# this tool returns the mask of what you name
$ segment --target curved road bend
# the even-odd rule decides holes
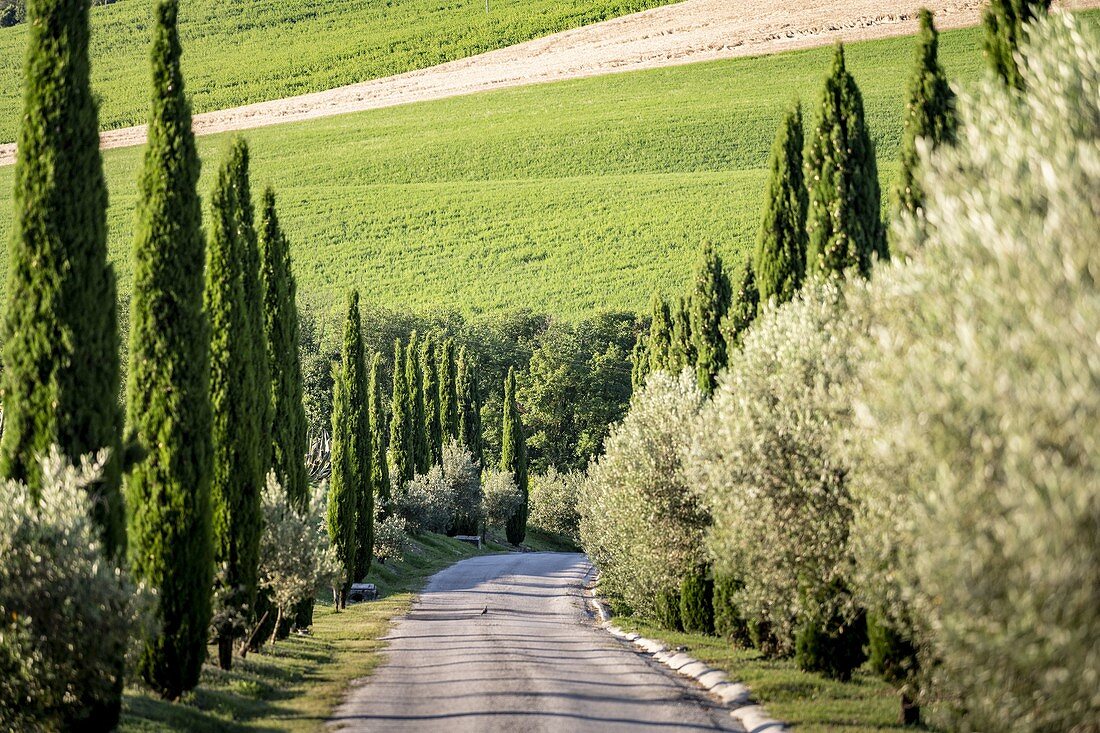
[[[582,587],[592,568],[583,554],[519,553],[472,558],[458,563],[434,576],[409,614],[397,623],[388,636],[387,660],[362,685],[354,688],[329,723],[337,731],[545,732],[554,731],[740,731],[726,709],[685,680],[638,653],[597,627],[584,609]]]

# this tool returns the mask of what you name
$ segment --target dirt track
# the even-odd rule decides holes
[[[686,0],[680,3],[626,16],[433,67],[320,92],[199,114],[193,120],[198,135],[245,129],[535,83],[813,47],[839,40],[851,41],[908,34],[916,30],[916,12],[922,5],[935,11],[938,27],[943,29],[974,25],[979,21],[983,0],[710,0]],[[102,132],[103,148],[137,146],[145,141],[144,125]],[[1064,0],[1055,4],[1075,9],[1100,7],[1100,0]],[[15,145],[0,145],[0,166],[14,162]]]

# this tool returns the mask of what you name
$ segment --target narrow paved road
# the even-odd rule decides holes
[[[409,615],[397,623],[389,635],[387,661],[338,708],[330,725],[340,731],[461,731],[521,733],[531,731],[688,731],[739,730],[727,711],[684,680],[637,653],[596,626],[583,607],[582,587],[592,567],[580,554],[528,553],[477,557],[463,561],[434,576]]]

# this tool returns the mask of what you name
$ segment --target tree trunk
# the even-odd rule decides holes
[[[233,641],[232,637],[226,636],[219,636],[217,641],[218,647],[218,653],[219,667],[224,670],[231,670],[233,653]]]
[[[277,609],[276,621],[269,641],[270,645],[274,645],[279,635],[279,631],[284,619],[281,607]]]
[[[259,647],[259,639],[266,623],[269,617],[269,611],[265,611],[259,621],[255,626],[249,636],[245,638],[240,647],[239,651],[242,659],[246,657],[249,651],[258,651]]]
[[[901,693],[901,700],[900,722],[906,726],[915,726],[920,724],[921,720],[919,704],[905,693]]]

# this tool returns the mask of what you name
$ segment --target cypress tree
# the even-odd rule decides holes
[[[391,401],[392,418],[390,425],[389,458],[393,473],[400,485],[412,479],[415,472],[415,466],[412,450],[412,419],[404,352],[399,340],[395,340],[394,349],[393,382]]]
[[[649,359],[648,372],[662,371],[668,371],[673,358],[673,323],[672,316],[668,302],[655,292],[652,298],[652,316],[649,334],[645,344]]]
[[[465,345],[459,350],[457,386],[460,409],[459,434],[458,441],[468,448],[479,466],[484,466],[484,461],[480,412],[481,408],[481,399],[476,367],[470,358]]]
[[[111,452],[101,480],[87,488],[95,497],[93,515],[108,555],[121,556],[125,550],[125,514],[120,494],[122,413],[118,400],[120,374],[115,275],[107,259],[106,220],[107,195],[99,149],[97,103],[90,87],[88,3],[71,0],[36,0],[28,5],[24,95],[15,169],[14,222],[8,257],[6,299],[3,318],[2,385],[4,428],[0,446],[0,475],[26,482],[33,492],[40,491],[42,478],[37,459],[56,444],[70,460],[107,447]]]
[[[821,118],[806,161],[807,183],[809,189],[807,267],[808,272],[842,275],[853,267],[864,277],[869,276],[874,255],[885,260],[888,256],[884,227],[881,217],[881,198],[874,148],[865,123],[862,97],[854,79],[846,69],[842,44],[838,44],[831,73],[826,81],[822,98]]]
[[[165,698],[174,699],[197,685],[205,655],[211,611],[212,553],[210,521],[211,423],[209,396],[209,337],[203,305],[203,271],[194,264],[205,259],[201,207],[196,189],[200,165],[191,128],[191,115],[180,68],[180,45],[176,25],[178,0],[163,0],[156,5],[152,48],[153,90],[148,139],[140,180],[134,248],[127,402],[128,435],[146,454],[130,473],[126,483],[129,518],[129,559],[133,575],[156,590],[156,634],[146,639],[136,668],[147,683]]]
[[[353,530],[354,564],[351,568],[353,581],[361,579],[369,570],[373,548],[373,521],[374,513],[371,456],[372,448],[369,418],[370,398],[368,377],[363,344],[358,292],[353,290],[349,296],[342,351],[341,369],[346,403],[344,479],[347,494],[354,505]]]
[[[696,568],[684,577],[681,584],[680,601],[680,620],[684,631],[691,633],[700,633],[710,635],[714,634],[714,609],[713,605],[714,589],[714,582],[708,575],[706,568]]]
[[[215,584],[215,633],[219,649],[219,665],[226,670],[232,666],[232,641],[243,634],[254,609],[258,579],[259,543],[262,529],[261,494],[270,463],[269,378],[263,366],[267,357],[260,314],[258,256],[254,231],[248,182],[248,150],[242,139],[236,139],[218,174],[212,197],[212,224],[207,262],[205,305],[211,331],[210,392],[211,397],[213,464],[211,487],[215,567],[220,568]]]
[[[722,262],[712,245],[706,244],[696,271],[695,282],[691,300],[690,325],[696,356],[695,364],[698,387],[708,396],[715,388],[718,372],[726,366],[726,345],[721,326],[730,305],[731,294],[729,281],[724,271]]]
[[[694,341],[692,336],[691,311],[691,303],[690,298],[681,296],[678,300],[675,308],[671,309],[672,323],[671,340],[667,370],[675,375],[686,368],[695,368],[696,360],[696,353]]]
[[[449,338],[443,343],[439,363],[440,386],[439,384],[441,426],[445,437],[457,439],[459,432],[459,412],[457,388],[457,369],[454,340]]]
[[[356,528],[357,498],[349,475],[352,469],[351,450],[349,444],[349,436],[352,431],[352,410],[345,383],[343,366],[339,363],[333,365],[333,398],[330,464],[331,468],[327,498],[326,527],[330,542],[342,571],[343,581],[333,588],[336,611],[344,608],[357,561]]]
[[[645,334],[639,332],[631,356],[631,386],[633,392],[638,392],[644,387],[646,379],[650,373],[650,355]]]
[[[505,389],[502,434],[501,470],[511,473],[523,499],[523,504],[506,524],[506,535],[509,542],[517,547],[525,538],[528,513],[528,482],[527,455],[524,430],[515,396],[515,369],[510,367],[505,384]]]
[[[910,81],[909,96],[900,151],[900,172],[895,188],[895,209],[913,214],[924,204],[924,194],[919,181],[919,157],[916,140],[924,139],[933,146],[954,142],[956,129],[955,96],[949,85],[945,72],[938,60],[938,34],[934,26],[932,13],[923,8],[920,12],[920,30],[915,69]]]
[[[431,447],[427,417],[427,407],[424,392],[424,376],[420,358],[417,336],[415,330],[411,335],[407,348],[406,359],[406,377],[409,389],[408,396],[412,418],[410,451],[416,474],[426,474],[432,463]]]
[[[382,520],[391,514],[391,499],[389,469],[387,459],[387,431],[383,392],[381,380],[382,356],[376,352],[371,363],[369,388],[370,392],[369,419],[371,442],[370,466],[371,472],[371,485],[377,516]]]
[[[440,409],[440,386],[437,368],[436,351],[434,341],[430,338],[426,338],[422,344],[420,353],[421,371],[423,378],[423,395],[427,433],[431,465],[442,464],[443,438]]]
[[[1007,85],[1020,89],[1024,87],[1023,79],[1015,59],[1020,44],[1024,39],[1024,26],[1049,10],[1051,0],[991,0],[983,15],[984,39],[984,51],[989,65]]]
[[[268,187],[263,196],[260,241],[261,267],[266,345],[271,377],[272,455],[272,468],[285,491],[289,502],[300,511],[304,511],[309,497],[309,486],[304,457],[308,449],[306,420],[304,408],[302,374],[298,345],[300,339],[296,295],[296,285],[292,270],[288,243],[278,223],[273,189]]]
[[[726,340],[729,350],[740,349],[744,333],[756,318],[759,307],[760,295],[757,289],[753,268],[750,262],[746,267],[738,292],[723,325]]]
[[[801,106],[796,103],[786,115],[773,143],[769,165],[770,177],[765,197],[764,212],[758,234],[753,268],[760,299],[766,304],[773,296],[778,304],[786,303],[800,289],[805,276],[806,258],[806,221],[808,202],[802,167],[803,129]]]

